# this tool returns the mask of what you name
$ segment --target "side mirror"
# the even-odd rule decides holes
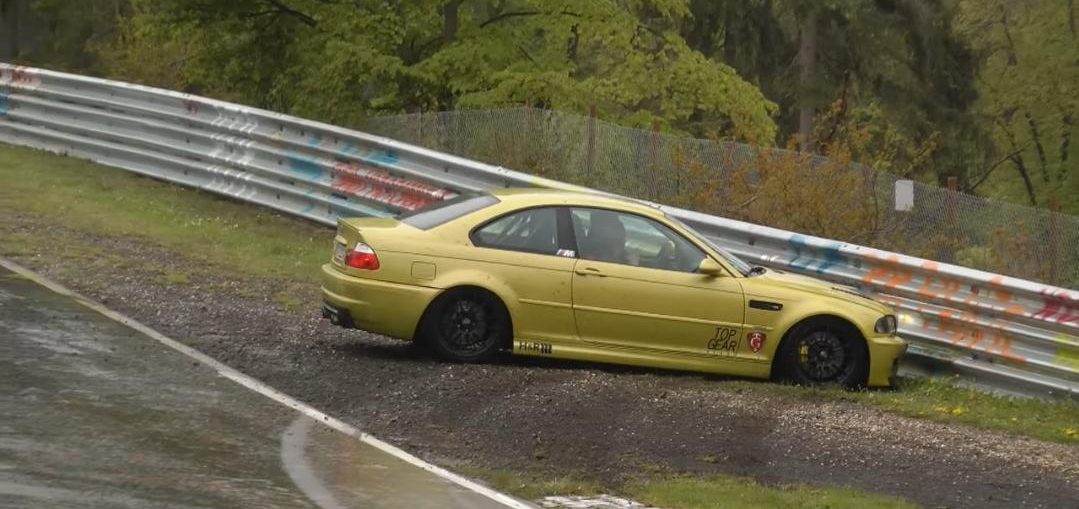
[[[725,271],[721,265],[710,257],[705,257],[700,263],[697,269],[698,273],[712,277],[722,276],[725,272]]]

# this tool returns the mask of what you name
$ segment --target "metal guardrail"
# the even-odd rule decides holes
[[[522,186],[585,190],[578,186],[549,180],[322,123],[167,90],[0,63],[0,141],[83,158],[165,180],[237,198],[333,226],[338,216],[388,216],[451,197],[463,191]],[[965,268],[669,207],[663,208],[742,257],[774,268],[807,274],[851,286],[899,310],[900,333],[912,341],[911,353],[962,373],[993,379],[1002,385],[1079,396],[1079,292]]]

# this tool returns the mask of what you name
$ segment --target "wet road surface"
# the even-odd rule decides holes
[[[0,508],[156,508],[410,508],[496,508],[505,506],[409,464],[218,375],[214,369],[21,276],[0,267]]]

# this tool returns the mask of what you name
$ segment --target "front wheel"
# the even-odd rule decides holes
[[[808,386],[837,385],[852,388],[864,386],[868,373],[868,353],[864,341],[858,331],[848,324],[822,320],[800,324],[790,331],[777,353],[777,366],[781,378],[792,383]]]
[[[428,345],[442,358],[457,362],[479,362],[489,359],[502,347],[509,332],[509,323],[507,312],[497,299],[481,291],[471,290],[461,290],[439,299],[427,320],[425,334]]]

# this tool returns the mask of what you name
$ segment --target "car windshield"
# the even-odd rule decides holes
[[[664,214],[668,219],[681,227],[693,236],[706,244],[732,265],[744,276],[750,276],[754,271],[753,267],[742,260],[726,249],[719,246],[710,239],[680,220],[668,214]]]

